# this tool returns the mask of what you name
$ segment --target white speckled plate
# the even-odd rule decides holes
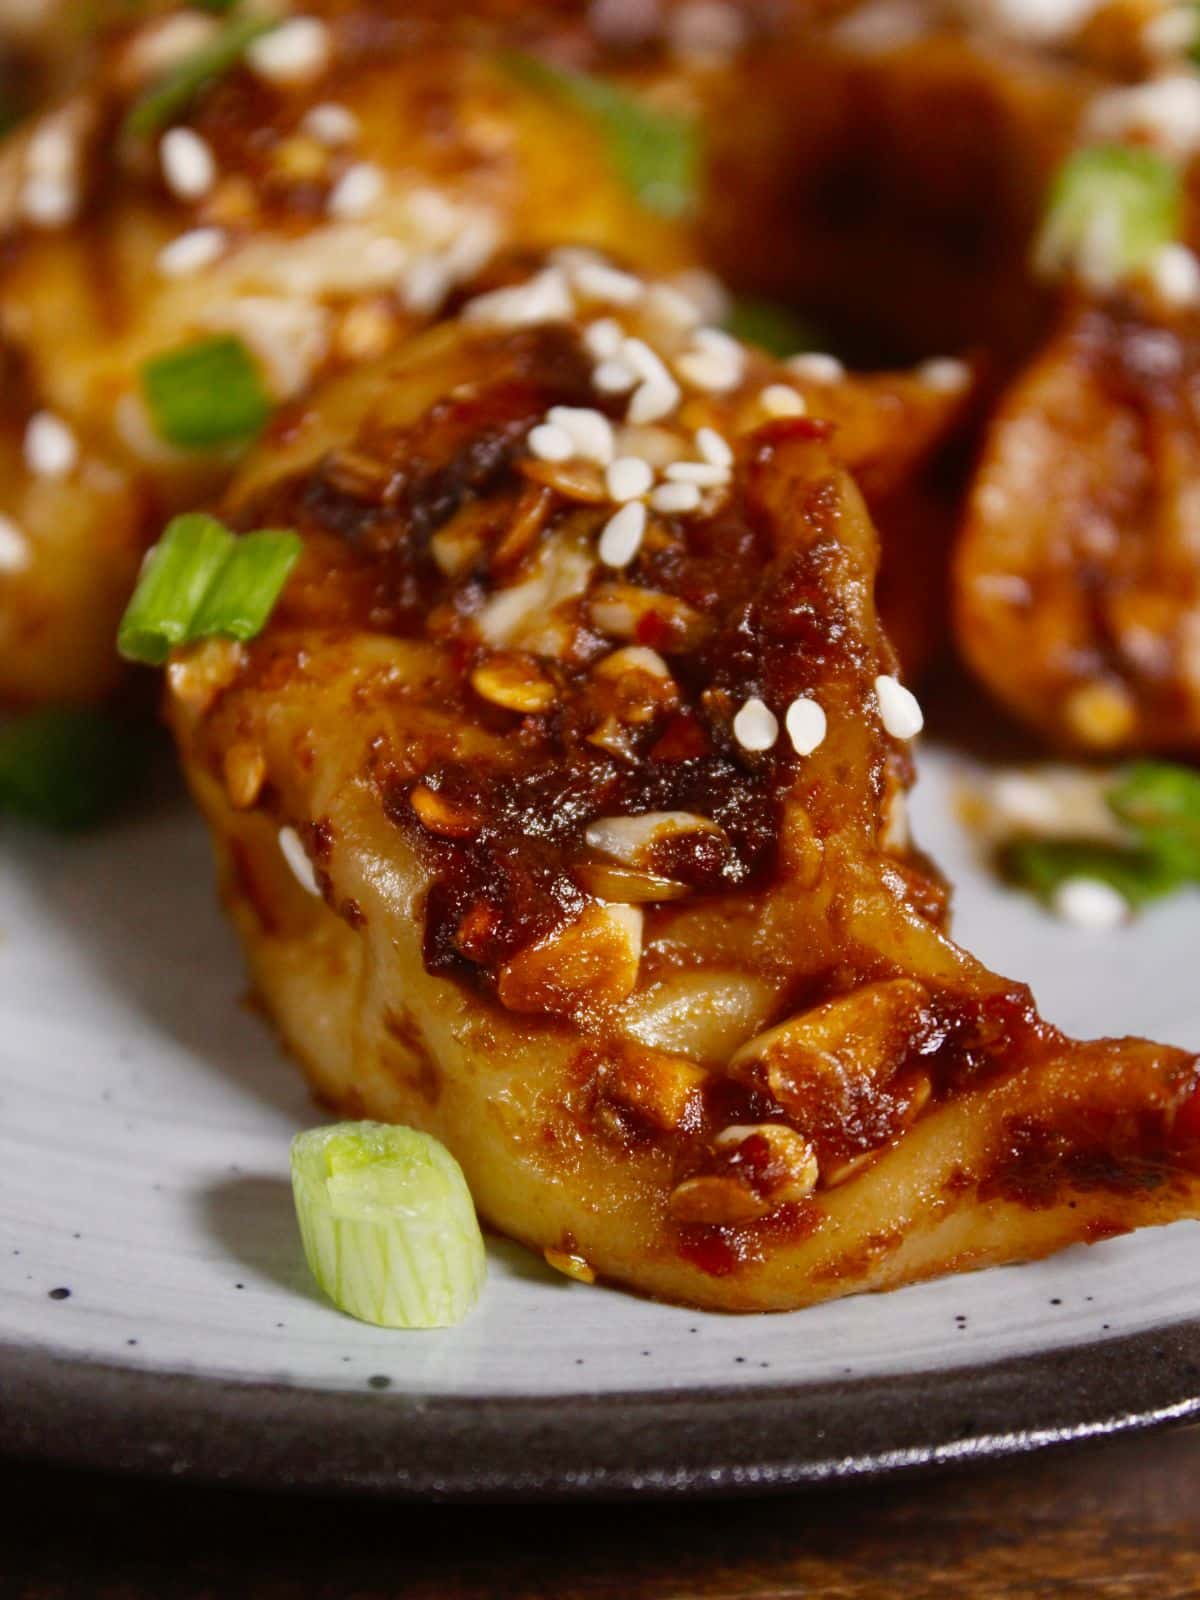
[[[461,1329],[431,1334],[390,1334],[343,1318],[314,1291],[301,1258],[287,1180],[287,1141],[314,1113],[300,1079],[246,1001],[238,952],[215,904],[205,833],[181,800],[152,817],[66,844],[11,829],[0,836],[0,1396],[8,1445],[45,1456],[275,1483],[335,1484],[418,1494],[689,1490],[794,1483],[1008,1450],[1188,1413],[1200,1403],[1200,1257],[1193,1223],[1140,1235],[1044,1261],[778,1317],[700,1315],[566,1282],[521,1251],[494,1241],[484,1303]],[[918,830],[957,883],[957,933],[996,968],[1031,981],[1046,1014],[1077,1033],[1139,1032],[1200,1048],[1194,899],[1167,904],[1130,929],[1104,935],[1071,932],[983,876],[948,805],[954,761],[927,750],[916,808]]]

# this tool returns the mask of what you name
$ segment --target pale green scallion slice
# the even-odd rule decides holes
[[[412,1129],[369,1122],[339,1124],[298,1134],[291,1147],[292,1184],[304,1251],[315,1280],[338,1308],[363,1321],[384,1327],[425,1328],[452,1326],[463,1320],[477,1299],[486,1275],[485,1248],[467,1183],[456,1160],[435,1138]]]
[[[1082,149],[1070,156],[1059,171],[1051,189],[1048,208],[1034,248],[1034,265],[1045,276],[1074,275],[1095,291],[1108,291],[1148,266],[1161,249],[1179,237],[1182,219],[1182,183],[1177,169],[1162,156],[1148,149],[1113,145]]]

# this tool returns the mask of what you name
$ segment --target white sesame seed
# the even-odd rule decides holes
[[[573,268],[572,275],[573,283],[578,292],[590,298],[624,306],[632,305],[641,298],[645,291],[645,286],[642,280],[631,274],[615,268],[601,261],[584,261]]]
[[[769,416],[778,418],[799,416],[804,415],[807,409],[805,400],[794,388],[783,384],[772,384],[764,388],[759,395],[759,404]]]
[[[823,709],[815,700],[802,696],[791,701],[785,716],[785,728],[796,752],[803,756],[809,755],[821,745],[825,738],[827,730],[827,718]]]
[[[712,428],[706,426],[698,429],[695,434],[695,442],[700,455],[704,460],[712,465],[728,470],[732,467],[734,457],[732,449],[722,435]]]
[[[585,266],[606,265],[606,259],[598,250],[586,246],[569,245],[556,247],[553,251],[551,257],[552,262],[570,274]]]
[[[685,352],[675,362],[677,374],[690,386],[699,390],[711,392],[724,392],[736,387],[741,377],[741,362],[732,360],[726,355],[713,350],[697,350]]]
[[[719,278],[704,268],[691,268],[675,274],[672,287],[687,298],[695,308],[703,322],[719,324],[724,321],[729,311],[730,301],[728,293]]]
[[[525,326],[567,319],[573,314],[574,304],[565,275],[560,268],[551,267],[524,283],[495,290],[474,299],[464,309],[463,315],[467,320],[487,322],[504,326]]]
[[[362,238],[361,254],[356,264],[358,272],[347,264],[346,290],[350,292],[359,287],[387,289],[407,271],[412,258],[411,251],[397,238],[384,235]],[[287,286],[294,292],[314,294],[341,289],[334,262],[323,262],[318,251],[318,260],[310,267],[301,267]],[[340,248],[330,254],[340,255]]]
[[[67,476],[76,466],[78,459],[78,446],[73,432],[61,419],[49,412],[43,411],[35,414],[30,420],[25,431],[23,449],[26,464],[30,471],[39,477],[60,478]]]
[[[614,457],[614,439],[612,425],[604,414],[593,408],[555,406],[548,413],[548,422],[560,428],[571,438],[575,456],[606,466]]]
[[[1188,159],[1200,146],[1200,81],[1192,71],[1178,71],[1131,86],[1112,89],[1093,97],[1087,109],[1084,131],[1090,141],[1125,141],[1130,133],[1141,134],[1165,152],[1180,159]]]
[[[330,39],[327,27],[314,17],[297,17],[283,23],[253,41],[246,51],[247,62],[257,75],[270,82],[288,83],[308,80],[325,70],[330,57]]]
[[[216,178],[216,165],[210,146],[197,134],[187,127],[174,127],[165,134],[159,145],[159,157],[164,178],[168,186],[177,197],[187,200],[201,199],[211,188]]]
[[[1129,915],[1129,902],[1113,886],[1101,880],[1084,877],[1068,878],[1059,885],[1053,897],[1053,908],[1058,916],[1078,927],[1092,931],[1108,931],[1122,924]]]
[[[959,10],[965,13],[967,20],[988,32],[1028,45],[1046,45],[1066,40],[1084,26],[1100,6],[1101,0],[959,0]]]
[[[159,271],[165,276],[174,278],[185,277],[202,270],[216,261],[225,249],[226,237],[222,229],[207,227],[190,230],[176,237],[160,251],[157,262]]]
[[[619,323],[611,317],[599,319],[588,324],[583,331],[582,340],[585,349],[598,361],[613,357],[619,354],[624,338],[624,333]]]
[[[21,211],[24,219],[38,227],[56,228],[72,222],[78,210],[79,196],[76,184],[68,178],[36,175],[29,178],[22,187],[20,198]]]
[[[631,399],[627,411],[628,420],[637,425],[653,422],[668,416],[676,409],[681,397],[681,391],[670,371],[655,350],[641,338],[626,338],[621,346],[619,361],[642,380]]]
[[[689,330],[698,325],[702,319],[700,310],[692,299],[677,289],[665,284],[656,284],[648,289],[642,308],[645,315],[674,332]]]
[[[692,337],[694,343],[697,348],[722,355],[731,361],[735,361],[740,365],[744,363],[745,351],[738,339],[721,328],[710,326],[697,328]]]
[[[429,238],[430,242],[444,243],[456,233],[461,221],[461,210],[439,190],[425,186],[420,186],[409,191],[404,198],[405,208],[414,226]]]
[[[623,361],[616,359],[607,359],[600,362],[592,373],[592,386],[602,393],[624,393],[633,388],[637,382],[636,376]]]
[[[314,868],[300,837],[295,829],[286,825],[280,828],[278,835],[278,843],[285,860],[299,884],[312,895],[317,896],[320,892]]]
[[[681,396],[681,392],[673,379],[665,383],[643,382],[638,386],[630,400],[627,410],[627,418],[632,424],[641,425],[657,421],[670,415],[678,406]]]
[[[837,45],[855,56],[867,58],[888,53],[929,37],[929,19],[922,0],[869,0],[840,16],[830,33]],[[964,0],[959,0],[956,11],[961,13]]]
[[[805,352],[790,357],[785,364],[789,370],[798,377],[815,383],[834,384],[843,381],[846,375],[846,370],[842,362],[832,355],[818,352]]]
[[[1174,243],[1165,246],[1157,252],[1150,264],[1149,273],[1152,285],[1162,301],[1173,307],[1183,307],[1196,304],[1200,299],[1200,260],[1182,244]]]
[[[323,102],[309,109],[300,125],[303,132],[320,143],[330,147],[335,147],[350,143],[358,136],[360,126],[357,116],[346,106],[337,102]]]
[[[0,513],[0,572],[14,573],[23,570],[29,566],[31,558],[29,543],[24,533],[12,519]]]
[[[669,464],[665,469],[664,475],[669,481],[679,483],[689,483],[702,487],[718,487],[728,483],[730,475],[729,468],[715,465],[709,462],[682,461]]]
[[[878,675],[873,682],[881,719],[887,733],[897,739],[910,739],[920,732],[924,724],[924,717],[919,704],[912,692],[891,675]]]
[[[619,354],[622,361],[643,381],[661,382],[670,380],[670,372],[658,354],[645,340],[635,337],[627,337],[622,343]]]
[[[549,423],[545,423],[534,427],[528,435],[527,444],[532,454],[539,459],[554,462],[561,462],[571,459],[574,453],[574,445],[570,434],[563,428]]]
[[[404,271],[400,288],[405,308],[417,315],[428,315],[435,311],[447,297],[453,280],[444,258],[427,254],[412,258]]]
[[[926,386],[944,393],[958,392],[967,386],[970,380],[970,369],[965,362],[954,358],[936,358],[925,362],[917,368],[916,375]]]
[[[1162,57],[1168,57],[1185,53],[1196,43],[1200,32],[1200,20],[1193,5],[1171,6],[1150,18],[1141,28],[1141,40],[1144,47],[1151,54]]]
[[[481,209],[461,212],[456,234],[446,247],[443,259],[447,268],[456,280],[465,280],[475,275],[495,253],[499,243],[499,229],[495,218]]]
[[[80,198],[79,179],[80,157],[79,129],[69,110],[44,118],[31,132],[24,154],[25,170],[19,200],[22,216],[36,226],[50,228],[60,227],[73,220],[78,210]]]
[[[620,507],[607,522],[599,539],[598,550],[601,561],[608,566],[618,568],[626,566],[637,554],[644,536],[647,515],[645,506],[640,501],[632,500]]]
[[[738,743],[747,750],[758,752],[770,749],[777,741],[779,729],[778,720],[761,698],[751,697],[745,701],[733,720],[733,734]]]
[[[653,510],[665,514],[685,514],[695,510],[701,505],[701,490],[695,483],[673,482],[656,486],[648,499]]]
[[[707,62],[720,62],[734,54],[745,43],[747,22],[737,8],[726,0],[689,0],[672,10],[667,20],[670,44],[675,53]]]
[[[640,457],[626,456],[615,459],[608,467],[606,473],[606,487],[611,499],[618,502],[626,502],[637,498],[649,491],[653,483],[653,472],[648,463]]]
[[[367,215],[378,203],[383,193],[384,182],[382,170],[372,162],[358,162],[349,167],[332,188],[327,201],[328,214],[340,220],[355,220]]]
[[[25,160],[28,172],[45,177],[64,177],[78,165],[79,151],[78,138],[61,114],[46,119],[32,130],[25,152]]]

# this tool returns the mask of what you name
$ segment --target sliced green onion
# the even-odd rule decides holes
[[[1200,882],[1200,771],[1168,762],[1144,760],[1123,769],[1103,791],[1104,802],[1122,828],[1125,839],[1017,837],[1001,846],[997,859],[1000,870],[1009,880],[1032,891],[1046,903],[1057,906],[1060,891],[1070,880],[1097,880],[1116,890],[1131,907],[1140,907]]]
[[[360,1121],[297,1134],[291,1145],[291,1173],[297,1214],[306,1258],[315,1280],[338,1308],[365,1322],[396,1328],[448,1327],[462,1321],[478,1298],[486,1273],[485,1250],[472,1199],[459,1164],[440,1142],[413,1129]]]
[[[296,533],[285,530],[261,530],[235,540],[228,560],[214,583],[210,585],[191,623],[189,634],[192,639],[221,635],[244,641],[256,637],[265,625],[301,550],[301,541]]]
[[[144,773],[153,744],[144,729],[93,710],[55,708],[0,722],[0,813],[28,822],[65,831],[82,829],[102,821],[122,805]]]
[[[118,633],[118,650],[125,659],[158,665],[165,661],[170,649],[189,640],[192,622],[209,588],[229,558],[233,537],[216,519],[199,513],[176,517],[147,557],[140,580],[123,616]]]
[[[142,390],[155,430],[165,441],[180,448],[201,450],[251,441],[270,417],[272,406],[256,364],[243,342],[234,336],[219,336],[197,341],[146,361],[141,370]]]
[[[1084,838],[1015,838],[1002,847],[999,854],[1000,870],[1013,882],[1029,889],[1050,904],[1065,881],[1082,878],[1099,880],[1117,889],[1132,906],[1140,906],[1200,882],[1200,772],[1174,763],[1145,760],[1126,767],[1104,793],[1105,802],[1126,833],[1127,843]]]
[[[254,40],[278,26],[278,21],[259,18],[236,19],[224,27],[218,36],[172,67],[146,89],[129,110],[123,122],[123,134],[135,138],[150,137],[179,117],[206,88],[236,65]]]
[[[245,640],[255,637],[265,626],[301,550],[301,538],[292,531],[265,530],[235,538],[219,521],[201,513],[175,517],[149,556],[118,630],[118,650],[128,660],[161,666],[173,647],[217,634]]]
[[[1115,816],[1135,835],[1143,846],[1171,864],[1182,877],[1200,881],[1200,772],[1168,762],[1141,761],[1124,770],[1106,798]]]
[[[1098,880],[1117,890],[1132,906],[1139,906],[1173,891],[1184,880],[1152,851],[1086,840],[1021,838],[1004,846],[1000,859],[1001,871],[1011,882],[1029,889],[1048,905],[1065,882],[1078,879]]]
[[[700,179],[700,137],[695,120],[654,108],[632,93],[601,79],[554,65],[521,52],[505,52],[503,60],[510,72],[538,91],[557,96],[583,114],[603,136],[615,168],[646,209],[670,218],[693,212],[697,203]]]
[[[724,324],[726,330],[745,343],[753,345],[780,359],[803,350],[816,348],[818,344],[813,327],[788,307],[766,299],[750,297],[739,297],[733,301]]]
[[[1051,188],[1048,209],[1034,249],[1035,266],[1046,275],[1074,272],[1093,288],[1108,289],[1144,268],[1161,248],[1179,236],[1182,216],[1182,183],[1177,169],[1162,156],[1142,147],[1102,146],[1077,151],[1063,164]]]

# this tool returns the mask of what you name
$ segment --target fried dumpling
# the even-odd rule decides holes
[[[249,461],[225,505],[231,525],[297,528],[305,549],[267,629],[248,645],[215,639],[176,653],[168,669],[169,714],[190,781],[216,840],[222,889],[265,1004],[323,1102],[341,1112],[411,1123],[443,1138],[462,1163],[483,1218],[578,1276],[600,1275],[657,1296],[727,1310],[780,1309],[1049,1251],[1198,1211],[1196,1059],[1139,1040],[1075,1044],[1039,1018],[1026,988],[990,973],[946,936],[944,884],[907,837],[908,742],[921,723],[875,615],[876,532],[828,420],[781,403],[785,374],[647,288],[618,307],[573,292],[570,316],[527,316],[537,280],[509,282],[375,367],[328,387]],[[631,389],[610,388],[614,362],[633,372]]]
[[[6,379],[0,445],[9,468],[0,484],[0,703],[103,697],[119,669],[110,643],[138,561],[165,513],[218,495],[267,412],[293,401],[323,374],[379,356],[432,314],[502,247],[605,244],[634,265],[665,272],[696,265],[684,204],[647,206],[591,118],[507,60],[481,6],[405,10],[359,4],[283,25],[301,32],[267,55],[245,22],[178,8],[154,17],[96,37],[97,65],[71,93],[20,125],[0,147],[0,355]],[[511,26],[513,47],[540,48],[581,25],[548,7]],[[208,386],[181,421],[148,399],[151,369],[166,360],[168,384]],[[220,371],[188,368],[187,361],[215,345],[226,352]],[[200,60],[212,63],[188,94],[171,90]],[[68,505],[47,531],[42,505],[55,497]]]
[[[971,667],[1001,702],[1058,746],[1096,753],[1200,748],[1200,570],[1194,532],[1196,482],[1200,469],[1200,430],[1195,401],[1199,344],[1194,310],[1154,314],[1133,298],[1079,299],[1069,307],[1055,336],[1005,397],[989,428],[956,555],[955,589],[958,639]]]
[[[0,486],[9,558],[0,568],[0,703],[107,695],[119,670],[108,643],[139,556],[166,513],[217,497],[268,410],[294,404],[321,378],[384,356],[507,253],[604,247],[626,268],[668,274],[713,317],[723,291],[702,266],[714,250],[736,280],[762,255],[781,249],[782,172],[795,167],[788,94],[750,95],[783,46],[800,55],[816,23],[805,8],[773,17],[751,4],[727,10],[736,32],[723,52],[683,39],[673,10],[632,39],[581,6],[435,5],[396,8],[363,0],[328,0],[291,28],[287,48],[232,21],[169,7],[93,35],[100,63],[79,89],[13,135],[0,152],[0,338],[13,374],[4,421],[16,468]],[[824,405],[853,411],[840,432],[886,535],[883,605],[907,664],[927,658],[941,631],[944,556],[953,514],[936,458],[967,393],[966,371],[947,388],[901,376],[845,385],[826,375]],[[189,361],[217,344],[225,351],[220,371],[196,369],[210,396],[181,431],[148,389],[154,370],[186,386]],[[25,505],[49,476],[73,502],[52,539]],[[216,65],[195,93],[170,97],[171,82],[205,53]],[[68,441],[48,469],[44,452],[24,447],[31,423]],[[814,247],[792,239],[784,251],[797,272]],[[233,393],[244,427],[221,425]],[[754,126],[734,110],[754,102]]]
[[[763,64],[751,102],[722,119],[713,158],[739,203],[706,219],[706,246],[717,269],[771,293],[788,295],[855,348],[896,352],[907,358],[986,347],[993,369],[1005,372],[1039,338],[1054,302],[1028,272],[1027,257],[1051,174],[1071,146],[1087,96],[1104,81],[1086,62],[954,27],[951,9],[932,0],[899,7],[866,3],[807,7],[807,22]]]

